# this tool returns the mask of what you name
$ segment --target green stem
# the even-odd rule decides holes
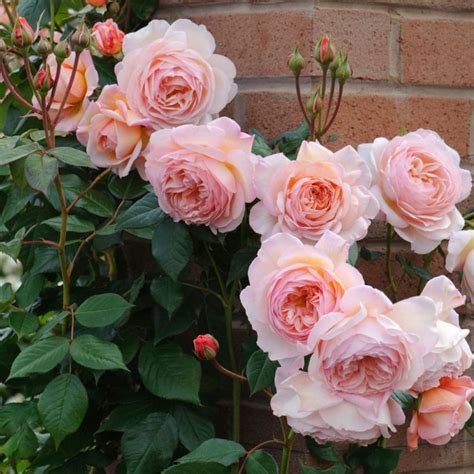
[[[282,451],[280,467],[280,474],[287,474],[290,472],[289,469],[292,447],[294,442],[295,437],[295,433],[291,430],[286,436],[285,445]]]
[[[298,102],[303,114],[306,121],[311,128],[311,122],[308,116],[306,111],[306,107],[304,106],[301,94],[300,82],[300,78],[298,74],[296,77],[295,75],[295,82],[297,97]]]
[[[50,0],[50,38],[51,44],[54,44],[54,39],[55,21],[55,9],[54,0]]]
[[[389,224],[387,224],[386,233],[386,273],[388,281],[388,286],[391,293],[395,301],[398,299],[398,293],[396,285],[393,277],[391,257],[392,251],[393,227]]]

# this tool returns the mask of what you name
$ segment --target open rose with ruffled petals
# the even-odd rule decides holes
[[[257,332],[257,342],[260,348],[269,354],[270,359],[279,360],[308,354],[312,351],[308,343],[308,338],[315,324],[328,313],[338,310],[339,303],[347,288],[363,284],[362,276],[355,268],[346,263],[348,255],[348,242],[328,230],[315,246],[306,245],[291,234],[280,233],[272,236],[263,242],[257,257],[249,267],[249,279],[250,285],[241,292],[241,300],[253,329]]]
[[[90,104],[77,129],[77,137],[80,143],[86,146],[88,154],[95,165],[99,167],[110,167],[120,177],[126,176],[132,168],[137,168],[143,174],[144,161],[143,152],[148,142],[151,130],[147,127],[150,123],[129,109],[126,97],[115,84],[104,87],[97,101]]]
[[[55,121],[64,98],[66,98],[64,107],[55,130],[66,132],[76,131],[78,125],[90,103],[89,98],[97,87],[99,83],[99,77],[94,65],[91,54],[86,49],[80,53],[77,70],[69,94],[67,89],[73,71],[73,67],[76,53],[73,52],[62,64],[59,79],[49,113],[51,119]],[[54,55],[50,54],[47,60],[50,69],[51,77],[55,77],[57,68],[57,63]],[[37,107],[39,107],[36,97],[33,97],[33,104]],[[48,101],[51,94],[51,90],[46,97]]]
[[[462,429],[472,413],[472,408],[469,402],[474,396],[474,383],[470,377],[464,376],[459,378],[445,378],[441,379],[439,387],[424,392],[421,396],[421,402],[414,413],[407,433],[408,447],[412,450],[417,449],[420,437],[433,445],[442,445],[447,443]]]
[[[466,230],[464,231],[460,231],[454,234],[449,241],[448,246],[448,252],[446,262],[446,269],[451,272],[463,270],[463,273],[461,287],[465,295],[470,299],[471,303],[474,303],[474,230]]]
[[[154,132],[145,153],[146,159],[145,170],[147,179],[152,185],[158,198],[160,208],[172,217],[175,222],[183,221],[187,224],[208,225],[213,232],[227,232],[235,229],[242,221],[245,210],[245,204],[254,200],[255,194],[253,181],[255,156],[251,152],[253,137],[241,132],[239,125],[231,119],[223,117],[204,125],[186,125],[172,129],[166,129]]]
[[[468,329],[461,329],[459,325],[459,316],[454,309],[464,304],[465,298],[459,292],[451,281],[445,276],[439,276],[428,281],[421,295],[429,298],[435,303],[437,316],[436,329],[439,337],[435,347],[423,357],[425,368],[423,373],[412,388],[413,391],[422,392],[439,385],[441,377],[460,377],[471,365],[473,356],[466,339],[469,333]]]
[[[291,161],[282,154],[271,155],[261,160],[256,170],[256,180],[257,196],[261,201],[254,206],[250,213],[250,225],[264,239],[277,232],[290,232],[307,243],[316,243],[326,229],[331,230],[350,242],[362,239],[366,235],[370,220],[375,217],[379,209],[377,201],[370,191],[371,181],[369,168],[350,145],[334,153],[316,142],[302,142],[296,161]]]
[[[154,20],[137,32],[126,34],[123,45],[124,60],[116,66],[118,84],[126,94],[132,109],[149,119],[155,129],[166,128],[187,124],[195,124],[208,122],[213,114],[218,114],[235,95],[237,90],[234,80],[236,73],[235,66],[228,58],[214,53],[215,47],[214,38],[203,25],[197,25],[188,20],[180,19],[171,24],[163,20]]]
[[[377,138],[372,144],[359,146],[359,152],[370,163],[374,177],[374,185],[372,191],[379,201],[387,221],[403,239],[411,243],[412,250],[424,255],[436,248],[443,239],[448,239],[455,232],[462,229],[465,222],[455,205],[468,197],[472,187],[470,171],[460,168],[460,155],[445,143],[437,133],[421,129],[406,135],[396,137],[390,141],[384,138]]]

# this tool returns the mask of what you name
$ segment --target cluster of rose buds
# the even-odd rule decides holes
[[[310,134],[313,139],[319,139],[328,131],[334,120],[338,112],[342,95],[342,88],[352,73],[347,57],[341,50],[336,48],[330,38],[327,34],[323,34],[314,47],[313,57],[320,65],[322,72],[322,83],[310,97],[305,106],[302,101],[299,80],[302,72],[305,66],[305,61],[298,48],[295,48],[289,57],[288,62],[288,66],[295,78],[297,95],[300,106],[307,122],[310,128]],[[327,87],[328,71],[331,77],[329,99],[326,108],[326,114],[323,121],[324,105],[324,101]],[[334,96],[336,81],[339,85],[339,92],[334,110],[330,118],[331,107]]]

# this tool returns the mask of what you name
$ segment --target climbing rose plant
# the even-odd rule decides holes
[[[474,210],[462,215],[456,206],[471,194],[471,174],[460,166],[460,156],[434,131],[418,130],[356,146],[337,147],[337,137],[329,133],[343,101],[343,89],[352,72],[346,56],[325,34],[316,43],[312,60],[321,67],[321,82],[308,99],[301,96],[300,79],[306,61],[296,48],[287,62],[294,77],[302,124],[267,141],[257,130],[243,131],[235,121],[219,114],[237,93],[235,65],[216,51],[216,43],[206,27],[187,20],[150,20],[155,1],[20,1],[2,2],[0,36],[1,111],[0,116],[0,251],[20,264],[20,284],[6,278],[0,287],[1,471],[19,473],[92,472],[154,474],[289,473],[292,447],[297,436],[303,436],[315,462],[335,473],[391,473],[397,466],[400,451],[386,446],[405,422],[408,448],[416,449],[420,439],[436,445],[448,443],[470,421],[474,382],[463,374],[473,359],[457,312],[474,294],[474,218]],[[282,431],[252,447],[240,445],[241,396],[267,399]],[[385,269],[389,285],[378,289],[367,285],[356,265],[359,257]],[[386,251],[378,253],[360,244],[374,219],[386,223]],[[393,266],[420,280],[417,293],[401,299]],[[404,241],[423,258],[423,267],[408,257],[392,258],[392,245]],[[432,275],[430,262],[439,253],[452,277]],[[302,473],[324,472],[300,458]],[[332,442],[350,442],[345,452]],[[279,448],[276,460],[267,448]]]

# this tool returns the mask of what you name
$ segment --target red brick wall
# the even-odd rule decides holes
[[[327,31],[338,46],[348,52],[354,75],[345,88],[346,97],[332,132],[339,137],[331,146],[339,148],[345,145],[371,141],[378,136],[390,137],[397,134],[401,127],[411,130],[421,127],[437,130],[463,157],[463,165],[474,171],[474,0],[305,0],[284,1],[280,0],[162,0],[156,16],[168,19],[187,17],[197,22],[204,23],[215,36],[218,52],[232,58],[238,70],[239,94],[225,112],[239,122],[244,129],[257,128],[268,138],[301,122],[302,118],[295,99],[293,79],[286,66],[287,56],[294,46],[298,46],[308,60],[315,38]],[[474,472],[474,440],[460,434],[449,446],[438,448],[423,444],[416,453],[403,454],[399,472]],[[251,400],[248,404],[248,415],[244,421],[244,441],[251,445],[270,437],[278,430],[259,401]],[[383,289],[386,285],[382,264],[360,262],[360,268],[369,283]],[[313,66],[304,69],[303,91],[308,95],[318,82],[319,69]],[[383,246],[381,226],[374,226],[366,245],[376,248]],[[402,283],[404,295],[412,295],[418,283],[405,276]],[[474,329],[473,306],[463,308],[465,326]],[[442,262],[435,262],[430,270],[437,275],[442,271]],[[403,447],[403,436],[396,435],[390,444]],[[474,205],[474,196],[461,206],[465,209]],[[407,253],[407,247],[399,244],[397,251]]]

